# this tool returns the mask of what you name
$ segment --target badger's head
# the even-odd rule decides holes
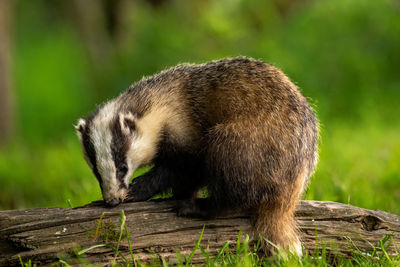
[[[80,119],[75,127],[82,146],[84,157],[99,182],[104,200],[109,206],[115,206],[122,202],[127,195],[130,180],[134,172],[138,167],[149,164],[155,153],[154,146],[150,145],[140,126],[137,116],[130,112],[118,111],[117,113],[112,103],[108,103],[92,115],[85,119]]]

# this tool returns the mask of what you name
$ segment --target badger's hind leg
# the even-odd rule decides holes
[[[298,236],[297,228],[294,216],[295,209],[300,197],[303,182],[302,179],[298,179],[294,184],[289,184],[281,190],[270,195],[267,194],[255,210],[253,217],[255,230],[254,237],[261,238],[261,245],[260,249],[264,255],[270,256],[273,252],[277,252],[277,250],[283,250],[284,254],[287,250],[302,257],[302,248],[300,240]]]
[[[241,125],[230,124],[218,125],[209,132],[209,142],[207,162],[209,198],[206,205],[201,206],[198,201],[192,210],[193,215],[217,215],[244,210],[251,210],[254,221],[254,240],[262,235],[261,250],[265,255],[270,255],[275,249],[270,243],[283,249],[288,249],[292,252],[301,255],[301,244],[297,235],[294,217],[294,211],[300,197],[308,173],[302,174],[301,160],[297,163],[295,156],[289,151],[285,151],[274,142],[264,133],[262,128],[254,130],[254,127],[247,127],[242,120]],[[247,122],[253,124],[258,122]]]

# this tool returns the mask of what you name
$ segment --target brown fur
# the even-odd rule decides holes
[[[121,112],[130,112],[137,117],[137,130],[153,136],[146,149],[147,163],[154,162],[154,168],[148,173],[134,180],[130,187],[130,199],[137,201],[144,200],[171,187],[176,198],[182,200],[178,206],[178,214],[184,216],[214,217],[223,212],[236,211],[244,209],[253,211],[255,231],[279,247],[299,253],[300,244],[296,231],[294,216],[294,210],[317,162],[318,123],[310,107],[295,85],[276,67],[260,61],[241,57],[220,60],[200,65],[183,64],[142,80],[134,85],[116,100]],[[210,196],[205,200],[194,199],[198,189],[206,185]],[[268,254],[274,250],[267,242],[263,242],[264,251]]]

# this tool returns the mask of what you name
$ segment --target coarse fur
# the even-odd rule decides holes
[[[218,60],[203,64],[182,64],[137,82],[118,97],[105,104],[85,119],[80,119],[76,128],[83,147],[84,156],[99,181],[105,202],[113,206],[125,200],[134,201],[143,201],[171,189],[177,202],[178,215],[211,218],[224,213],[250,209],[253,215],[255,233],[284,249],[288,249],[301,255],[301,244],[295,229],[294,212],[300,197],[305,188],[317,162],[318,123],[312,109],[294,84],[277,68],[261,61],[242,57]],[[135,179],[129,184],[132,174],[136,169],[149,164],[155,165],[150,171]],[[206,185],[209,197],[203,199],[197,198],[197,191]],[[268,242],[263,242],[263,250],[267,255],[275,249]]]

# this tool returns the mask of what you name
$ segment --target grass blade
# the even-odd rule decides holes
[[[137,264],[134,257],[131,244],[130,240],[130,236],[127,225],[125,223],[125,230],[127,237],[128,245],[132,261],[134,266],[137,267]]]
[[[70,265],[65,261],[61,259],[59,259],[59,262],[65,266],[68,267],[72,266]]]
[[[214,259],[214,261],[212,262],[216,263],[217,261],[221,256],[225,250],[229,245],[229,242],[225,242],[221,249],[220,249],[218,253]]]
[[[178,264],[178,266],[183,266],[183,263],[181,253],[177,250],[176,249],[176,253]],[[186,258],[185,259],[186,261]]]
[[[97,244],[99,245],[95,245],[90,247],[77,252],[76,254],[79,256],[86,253],[87,252],[91,250],[99,247],[103,247],[107,245],[103,244]]]
[[[205,225],[204,224],[202,231],[198,240],[196,243],[196,244],[194,248],[189,256],[188,261],[186,261],[186,266],[188,266],[188,264],[192,262],[192,259],[196,251],[200,246],[200,245],[203,235],[205,229]]]
[[[125,225],[126,217],[124,213],[124,210],[121,210],[120,217],[120,232],[116,248],[117,253],[119,250],[120,243],[122,238],[123,232]]]

